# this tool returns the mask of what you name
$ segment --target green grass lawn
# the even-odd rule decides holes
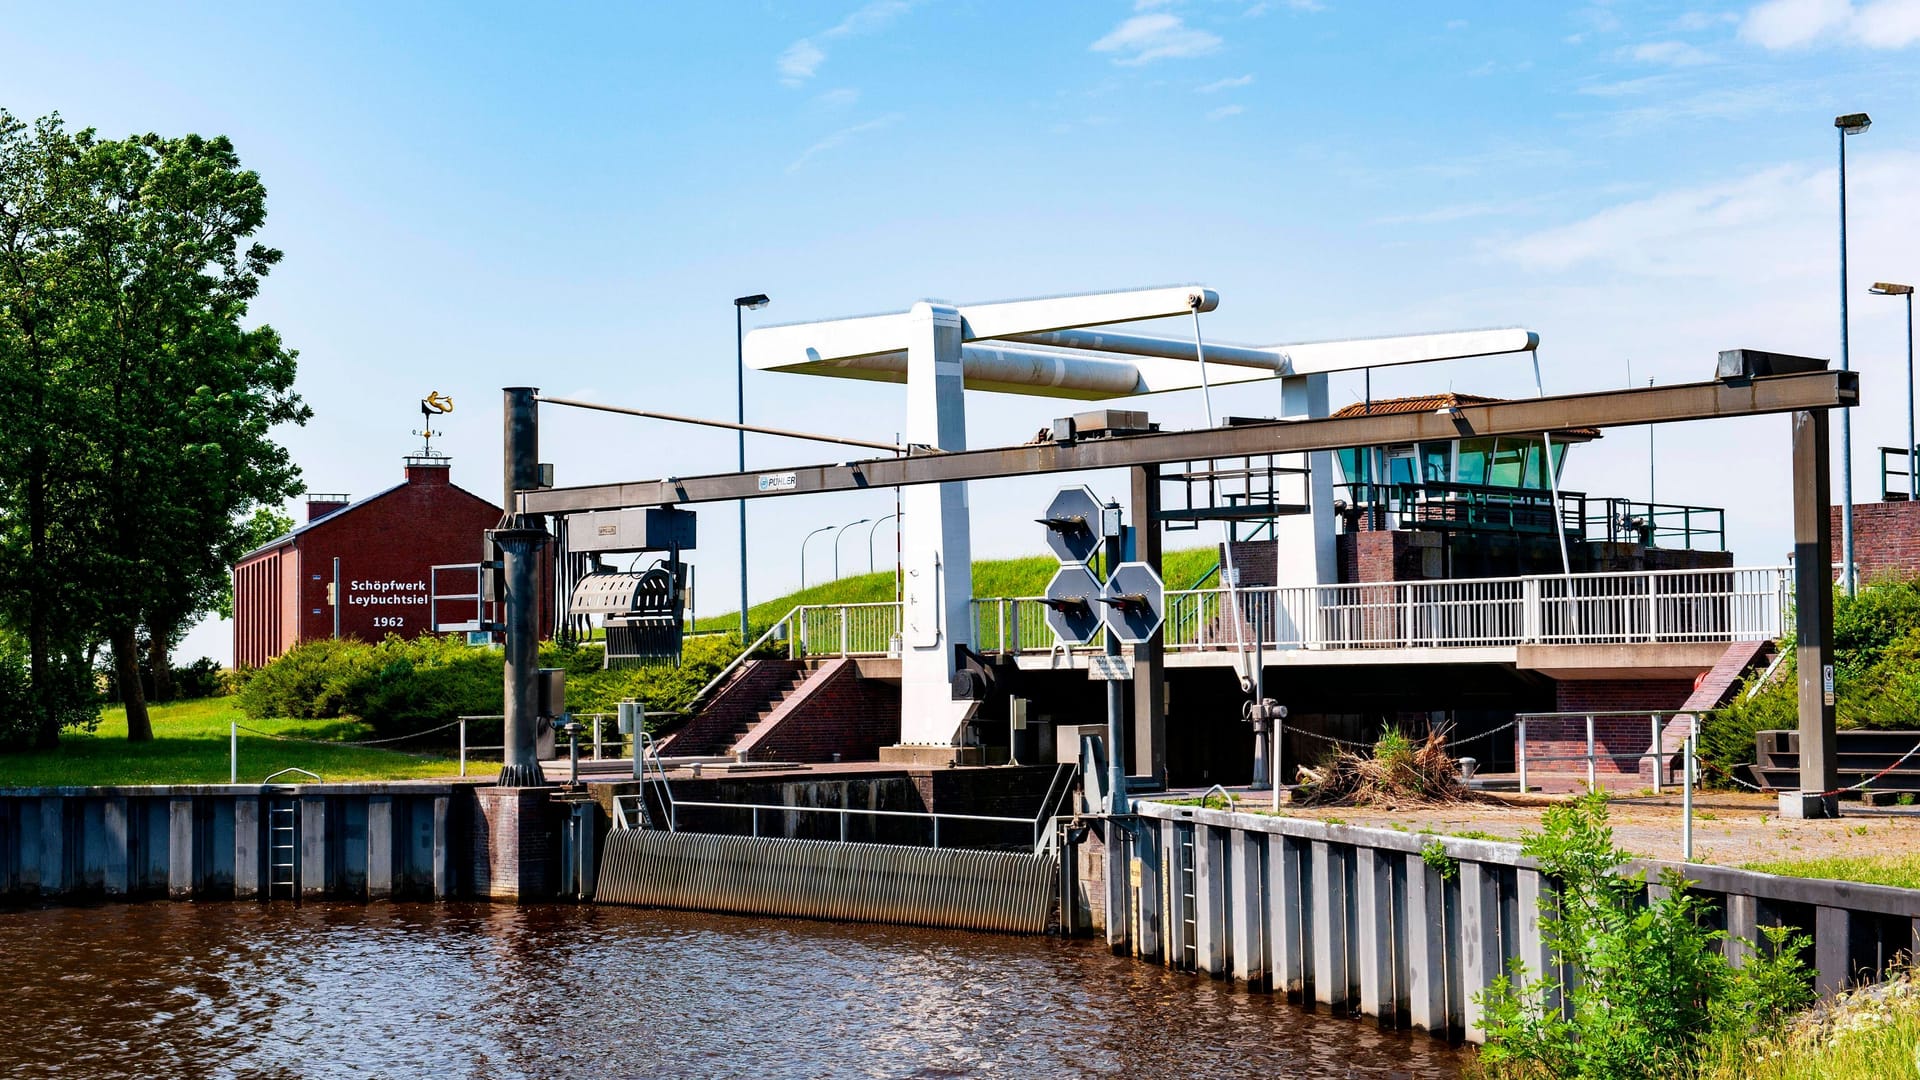
[[[1913,889],[1920,889],[1920,853],[1881,856],[1840,857],[1748,863],[1741,865],[1743,869],[1784,876],[1829,879]]]
[[[124,710],[108,709],[95,733],[65,732],[55,750],[0,755],[0,787],[227,783],[229,776],[229,723],[234,721],[263,733],[323,740],[353,740],[373,737],[366,724],[340,720],[246,720],[230,696],[157,705],[150,709],[155,739],[142,745],[127,742]],[[242,731],[239,738],[239,779],[254,784],[282,768],[298,767],[317,773],[327,781],[416,779],[457,776],[458,770],[454,757],[364,747],[315,745],[281,741]],[[469,761],[469,775],[487,776],[498,772],[498,763]]]
[[[758,632],[789,613],[795,606],[893,602],[895,577],[888,571],[840,578],[749,607],[750,623]],[[1043,592],[1047,583],[1060,567],[1051,555],[975,562],[973,571],[974,595],[981,598],[1035,596]],[[1217,584],[1217,576],[1211,574],[1219,559],[1215,547],[1166,552],[1163,557],[1163,578],[1169,590],[1191,589],[1204,580],[1207,585]],[[699,618],[693,627],[697,631],[722,631],[738,628],[738,613],[731,612]]]

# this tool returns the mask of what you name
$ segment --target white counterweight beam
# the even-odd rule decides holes
[[[1205,351],[1207,363],[1264,369],[1282,375],[1305,375],[1530,351],[1538,347],[1538,335],[1520,327],[1252,347],[1207,343]],[[1100,330],[1070,329],[1017,335],[1013,340],[1031,344],[1131,355],[1193,361],[1197,354],[1192,340],[1168,339]]]
[[[1045,299],[956,306],[962,325],[961,341],[967,342],[1188,314],[1193,308],[1193,297],[1199,297],[1199,311],[1211,311],[1218,305],[1218,295],[1200,285],[1187,285],[1152,289],[1066,296]],[[903,372],[910,333],[910,313],[901,313],[758,328],[747,335],[742,347],[747,364],[758,370],[810,371],[837,375],[834,362],[886,354],[900,354]]]

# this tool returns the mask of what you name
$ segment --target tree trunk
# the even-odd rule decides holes
[[[151,670],[152,692],[150,700],[154,702],[166,702],[174,700],[175,694],[170,662],[169,633],[160,629],[152,629],[148,653],[148,665]]]
[[[121,624],[112,630],[110,637],[116,668],[116,678],[125,707],[129,742],[145,742],[154,739],[142,684],[140,668],[140,655],[134,626]]]

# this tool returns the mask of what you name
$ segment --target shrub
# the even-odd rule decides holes
[[[30,671],[28,643],[25,638],[0,627],[0,748],[32,745],[39,736],[35,719],[37,709],[44,703],[55,711],[57,729],[93,730],[99,723],[99,699],[94,687],[91,673],[85,664],[56,654],[51,659],[52,674],[57,681],[50,694],[38,695],[45,701],[37,703]]]
[[[1528,834],[1522,847],[1555,882],[1558,896],[1541,900],[1542,929],[1557,969],[1580,972],[1562,1007],[1546,1007],[1560,983],[1550,977],[1529,981],[1521,963],[1481,995],[1489,1038],[1479,1057],[1485,1074],[1499,1078],[1546,1077],[1603,1080],[1688,1075],[1709,1048],[1754,1035],[1809,999],[1810,974],[1799,959],[1806,939],[1790,940],[1784,931],[1771,935],[1771,946],[1735,969],[1715,947],[1725,934],[1704,926],[1705,901],[1685,891],[1687,883],[1675,870],[1663,875],[1666,896],[1646,896],[1645,874],[1621,875],[1618,869],[1628,856],[1614,845],[1603,793],[1594,793],[1546,811],[1541,832]]]
[[[471,646],[455,636],[406,639],[391,636],[378,643],[325,639],[305,643],[243,677],[237,701],[250,718],[290,717],[311,719],[350,716],[366,721],[381,736],[408,734],[443,724],[462,714],[498,714],[502,709],[504,684],[503,657],[497,648]],[[688,639],[681,664],[602,670],[604,648],[598,643],[542,643],[539,663],[567,671],[567,708],[575,714],[612,712],[621,700],[640,700],[655,713],[685,711],[698,691],[739,654],[739,637],[735,634]]]
[[[223,670],[217,661],[207,657],[202,657],[184,666],[172,667],[172,680],[175,699],[190,699],[220,696],[229,692]]]

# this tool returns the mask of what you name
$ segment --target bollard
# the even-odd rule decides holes
[[[464,778],[467,774],[467,756],[466,752],[467,740],[467,720],[462,716],[459,720],[459,748],[458,752],[459,764],[459,775]]]

